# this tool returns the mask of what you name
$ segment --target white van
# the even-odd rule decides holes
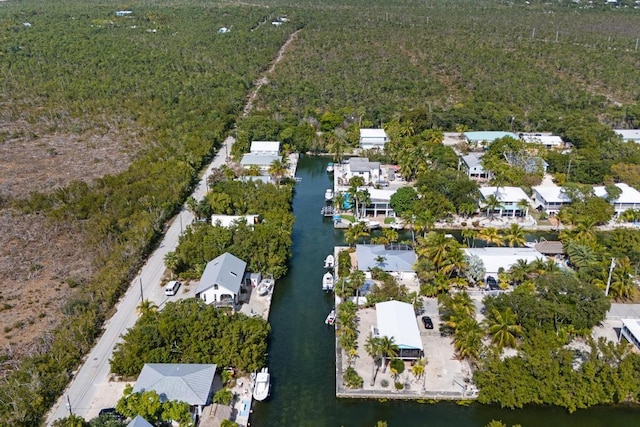
[[[181,283],[177,281],[173,280],[168,283],[165,287],[165,295],[170,296],[175,296],[177,292],[181,285]]]

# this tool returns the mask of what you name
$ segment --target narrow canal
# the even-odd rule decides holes
[[[342,239],[342,233],[334,230],[329,220],[324,220],[319,211],[324,203],[324,192],[332,184],[325,171],[327,159],[302,156],[298,167],[298,175],[302,180],[297,184],[293,207],[296,218],[293,233],[293,254],[288,275],[279,281],[276,287],[270,315],[272,330],[269,348],[269,368],[272,373],[272,395],[265,403],[255,402],[251,423],[252,427],[269,426],[287,427],[292,426],[375,426],[378,420],[387,421],[389,426],[482,427],[492,420],[501,420],[508,425],[520,424],[524,427],[541,426],[593,427],[600,426],[640,426],[640,410],[623,407],[603,407],[579,411],[571,415],[559,408],[535,407],[514,411],[476,404],[466,407],[447,402],[432,404],[407,401],[403,402],[335,399],[335,386],[334,332],[323,323],[333,304],[333,298],[322,293],[323,260]]]

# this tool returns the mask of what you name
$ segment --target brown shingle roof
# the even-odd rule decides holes
[[[541,253],[547,255],[559,255],[564,254],[564,250],[562,242],[558,241],[543,241],[535,244],[535,249]]]

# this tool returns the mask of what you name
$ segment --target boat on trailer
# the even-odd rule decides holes
[[[331,272],[327,272],[323,277],[322,288],[325,291],[333,291],[334,287],[334,278]]]
[[[329,254],[325,259],[324,263],[324,267],[325,269],[334,268],[335,264],[335,259],[333,255],[331,254]]]
[[[253,392],[253,398],[258,401],[262,401],[266,399],[269,395],[270,391],[270,375],[268,372],[268,368],[264,367],[261,371],[257,373],[255,380]]]

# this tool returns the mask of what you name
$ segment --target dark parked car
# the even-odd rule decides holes
[[[486,280],[487,286],[489,290],[499,290],[501,289],[497,281],[493,276],[489,276]]]
[[[433,329],[434,327],[432,320],[429,316],[424,316],[421,318],[425,329]]]
[[[103,418],[109,418],[118,420],[123,421],[127,418],[117,412],[115,408],[104,408],[99,411],[98,417]]]

